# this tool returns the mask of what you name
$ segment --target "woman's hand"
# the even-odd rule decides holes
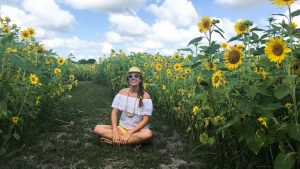
[[[123,144],[127,144],[128,139],[129,139],[132,134],[132,132],[130,132],[130,130],[125,133],[127,134],[122,135],[120,138],[120,143]]]
[[[113,139],[112,140],[114,144],[120,144],[120,136],[117,130],[113,130]]]

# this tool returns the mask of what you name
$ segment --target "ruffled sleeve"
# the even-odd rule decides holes
[[[120,94],[118,94],[114,97],[111,107],[114,108],[121,110],[120,109],[120,102],[121,98]]]
[[[151,116],[152,115],[153,107],[152,100],[150,99],[144,99],[143,101],[144,105],[142,111],[141,110],[141,115],[147,115]]]

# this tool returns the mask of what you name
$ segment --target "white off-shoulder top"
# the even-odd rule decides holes
[[[137,99],[134,97],[128,97],[127,107],[127,111],[130,113],[133,113],[134,111],[134,105],[135,107],[135,113],[132,117],[128,117],[124,111],[125,111],[126,105],[127,95],[117,94],[115,97],[111,106],[113,108],[115,108],[121,111],[122,111],[121,117],[119,121],[119,125],[120,125],[127,129],[130,129],[134,127],[140,122],[142,121],[142,116],[145,115],[151,116],[152,115],[153,107],[152,100],[150,99],[143,99],[143,106],[141,107],[139,107],[139,99],[135,100]],[[146,128],[150,127],[148,125],[144,127]]]

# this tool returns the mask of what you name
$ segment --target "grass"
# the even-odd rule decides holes
[[[154,140],[151,144],[145,145],[140,149],[137,150],[130,146],[125,146],[121,147],[103,144],[98,144],[98,137],[91,132],[95,125],[100,124],[110,124],[110,106],[114,95],[109,88],[100,85],[90,81],[84,81],[79,83],[78,87],[71,92],[72,98],[56,108],[54,114],[55,118],[43,122],[39,129],[40,133],[36,133],[30,136],[29,143],[23,150],[23,151],[8,158],[0,160],[1,168],[8,169],[16,168],[20,169],[31,168],[120,168],[178,168],[207,168],[208,166],[201,160],[193,158],[191,152],[194,147],[186,132],[181,132],[172,126],[167,124],[154,112],[151,121],[151,128],[154,132]]]

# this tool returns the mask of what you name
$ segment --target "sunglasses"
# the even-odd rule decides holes
[[[128,76],[129,79],[135,77],[136,78],[140,78],[140,74],[138,73],[129,73]]]

